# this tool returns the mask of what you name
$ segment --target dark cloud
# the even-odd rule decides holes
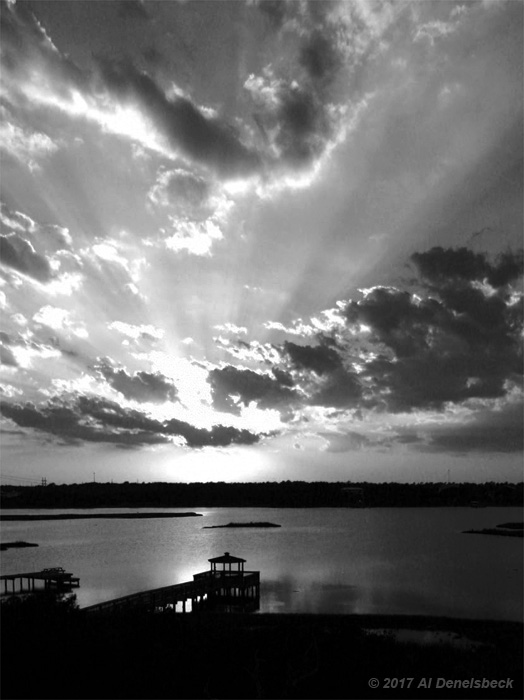
[[[45,283],[50,281],[52,277],[52,271],[48,260],[43,256],[37,253],[31,244],[19,235],[14,234],[6,236],[0,236],[0,264],[7,267],[14,269],[40,282]]]
[[[439,313],[446,314],[445,309],[435,300],[426,300],[421,303],[409,293],[394,288],[376,287],[371,290],[361,302],[350,301],[346,309],[346,316],[350,325],[356,326],[362,324],[371,328],[377,341],[383,343],[394,351],[397,356],[401,357],[413,355],[428,347],[428,326],[432,319],[436,319]]]
[[[274,141],[279,153],[280,158],[294,167],[300,167],[309,163],[323,151],[332,132],[332,128],[325,106],[314,92],[298,85],[294,84],[280,87],[278,103],[273,119],[269,119],[265,124],[266,131],[271,130],[275,132]]]
[[[119,16],[125,19],[144,21],[148,21],[150,17],[146,9],[145,4],[142,0],[120,0],[118,8],[118,12]]]
[[[336,44],[333,36],[317,29],[304,42],[300,50],[299,61],[302,66],[313,80],[318,81],[331,80],[340,68],[342,64],[341,56]]]
[[[264,136],[260,153],[244,139],[240,131],[217,115],[206,114],[189,96],[170,95],[149,75],[127,60],[116,61],[103,56],[94,57],[95,70],[82,70],[57,50],[41,25],[29,9],[17,5],[5,11],[5,72],[15,90],[34,79],[34,66],[38,65],[48,80],[49,90],[69,100],[72,88],[91,100],[135,105],[169,145],[172,151],[224,177],[242,177],[262,172],[267,165],[301,168],[306,167],[324,152],[337,127],[334,106],[340,102],[326,90],[339,73],[342,64],[337,29],[328,12],[309,9],[303,14],[296,4],[262,2],[261,10],[279,26],[288,14],[294,18],[293,31],[298,37],[298,46],[294,74],[278,80],[270,88],[275,97],[268,101],[254,88],[254,118]],[[143,3],[128,0],[118,6],[126,18],[147,19],[147,10]],[[155,67],[162,57],[157,53],[147,50],[139,59]],[[246,130],[245,138],[251,138]]]
[[[457,249],[444,249],[440,247],[434,247],[429,251],[421,253],[415,253],[410,257],[415,263],[422,277],[437,284],[447,283],[452,280],[460,279],[470,281],[476,279],[482,279],[487,276],[489,267],[484,254],[476,253],[464,247]]]
[[[294,382],[292,376],[287,372],[277,367],[272,368],[272,372],[275,378],[279,384],[285,387],[292,388],[294,387]]]
[[[506,251],[492,264],[484,254],[474,252],[467,248],[463,247],[456,249],[444,249],[440,247],[435,247],[426,252],[413,254],[411,258],[416,265],[422,277],[426,280],[440,288],[454,284],[459,280],[468,281],[486,281],[495,288],[503,287],[519,278],[523,273],[523,251],[516,252]]]
[[[160,373],[152,373],[143,371],[139,371],[132,374],[127,373],[123,368],[117,369],[113,367],[106,361],[102,361],[96,368],[104,377],[110,385],[128,399],[143,402],[163,403],[167,401],[175,401],[177,398],[177,391],[175,385]]]
[[[347,61],[344,47],[347,42],[347,28],[331,14],[332,2],[299,3],[261,2],[257,6],[269,19],[273,27],[290,35],[290,46],[296,47],[296,52],[291,61],[292,70],[282,71],[279,77],[271,66],[263,78],[250,78],[246,85],[254,101],[254,119],[262,135],[264,143],[276,156],[277,164],[301,170],[320,157],[341,125],[334,108],[341,104],[340,93],[331,88]]]
[[[495,371],[480,377],[479,367],[475,369],[469,365],[467,355],[463,354],[446,357],[436,352],[427,352],[419,357],[405,358],[398,361],[373,361],[366,367],[365,378],[370,378],[372,386],[371,393],[378,405],[391,412],[408,412],[415,409],[442,410],[449,402],[457,404],[471,398],[497,398],[505,395],[505,371]]]
[[[332,432],[319,433],[320,436],[327,440],[328,444],[326,448],[326,452],[341,453],[358,450],[371,446],[371,441],[364,435],[355,431],[347,431],[343,433],[330,433]]]
[[[281,412],[283,419],[287,419],[292,415],[292,411],[302,405],[343,408],[354,407],[362,393],[361,386],[355,374],[343,367],[335,352],[326,347],[299,346],[293,343],[286,343],[286,348],[282,350],[283,361],[287,363],[286,354],[291,362],[291,370],[276,366],[271,369],[273,376],[231,366],[213,370],[209,373],[208,380],[212,388],[214,409],[240,414],[241,404],[245,406],[254,401],[259,409],[276,409]]]
[[[175,208],[178,214],[196,219],[210,215],[211,209],[206,206],[211,193],[210,185],[205,179],[186,170],[180,168],[175,170],[164,170],[159,172],[156,183],[151,189],[148,196],[151,202],[164,206],[170,206]]]
[[[69,251],[71,242],[71,238],[67,229],[56,225],[38,223],[22,213],[9,208],[4,203],[0,203],[0,265],[24,274],[41,283],[45,284],[60,277],[65,268],[72,266],[76,269],[78,264]]]
[[[175,435],[181,435],[186,440],[188,447],[197,447],[214,446],[216,447],[227,446],[231,444],[253,444],[259,441],[259,436],[247,430],[220,425],[215,425],[209,430],[199,429],[181,421],[175,420],[171,420],[165,424],[169,433]]]
[[[12,366],[18,366],[18,363],[11,348],[11,346],[15,343],[11,337],[8,333],[2,331],[0,334],[0,363],[5,365]]]
[[[309,161],[322,151],[329,130],[326,116],[321,105],[314,94],[299,87],[291,86],[286,92],[282,92],[280,107],[278,111],[278,134],[275,140],[284,158],[298,164]]]
[[[227,446],[231,444],[253,444],[259,440],[259,436],[249,431],[215,424],[210,430],[197,428],[183,421],[173,420],[163,422],[152,419],[140,411],[125,409],[118,404],[98,397],[78,396],[75,401],[67,403],[56,399],[38,407],[31,403],[20,404],[5,402],[0,405],[0,412],[21,427],[31,428],[53,435],[62,440],[74,443],[80,443],[85,441],[111,443],[121,446],[137,446],[170,442],[171,437],[183,437],[188,447],[198,448],[208,446]]]
[[[170,196],[175,200],[182,200],[186,203],[188,203],[195,207],[199,206],[208,198],[210,191],[209,185],[203,178],[186,171],[180,169],[172,172],[169,178],[167,189]]]
[[[10,347],[5,345],[2,342],[0,345],[0,363],[9,366],[18,366],[18,363]]]
[[[303,368],[311,370],[320,375],[332,372],[338,369],[342,366],[340,355],[332,348],[326,345],[312,346],[303,346],[290,342],[286,341],[283,346],[284,353],[288,355],[293,365],[298,368]]]
[[[496,411],[481,410],[477,412],[466,423],[441,425],[427,431],[427,440],[417,442],[417,449],[428,452],[449,452],[463,454],[474,452],[514,453],[523,451],[524,445],[523,436],[524,414],[524,406],[521,402],[510,404]]]
[[[69,100],[71,88],[98,102],[101,97],[127,104],[135,104],[167,140],[174,151],[227,177],[245,176],[260,170],[262,161],[259,155],[244,145],[236,129],[216,116],[206,116],[189,98],[178,96],[169,99],[162,88],[147,74],[139,71],[132,63],[124,61],[115,62],[103,57],[95,58],[96,71],[82,70],[56,48],[26,3],[18,3],[2,11],[3,72],[6,78],[11,80],[13,88],[33,81],[35,65],[46,75],[49,90]],[[126,1],[119,6],[127,15],[144,19],[147,12],[142,3]]]
[[[297,396],[295,390],[289,386],[289,376],[278,371],[272,376],[245,369],[241,369],[231,366],[209,371],[208,380],[212,388],[213,404],[217,410],[240,414],[240,407],[236,402],[237,396],[239,402],[247,406],[251,401],[256,402],[260,409],[277,408],[285,409],[297,401]]]
[[[497,263],[490,271],[488,278],[488,282],[496,288],[503,287],[517,280],[523,275],[524,263],[524,252],[522,251],[515,253],[508,251],[499,256]]]
[[[359,380],[355,374],[341,367],[330,373],[315,389],[307,402],[311,405],[336,408],[347,408],[357,406],[362,396],[362,389]]]
[[[280,29],[285,20],[288,13],[288,8],[289,4],[284,0],[258,0],[257,6],[260,11],[267,19],[270,24],[273,28]]]
[[[355,331],[363,325],[370,329],[370,342],[376,346],[374,356],[366,361],[363,376],[371,390],[387,410],[403,411],[415,408],[441,409],[447,401],[457,403],[470,398],[494,398],[505,396],[507,381],[517,381],[522,369],[522,304],[511,299],[510,290],[505,287],[522,272],[521,254],[505,254],[504,258],[493,264],[483,254],[475,254],[465,249],[436,249],[412,256],[420,270],[423,281],[428,285],[429,296],[415,295],[398,289],[377,287],[368,292],[363,300],[348,302],[346,316],[349,326]],[[484,288],[482,284],[490,278],[499,280],[502,286],[495,291]]]
[[[141,53],[145,61],[153,66],[158,66],[165,62],[165,58],[161,52],[154,46],[149,46]]]
[[[93,442],[120,443],[130,446],[137,446],[167,442],[167,437],[139,426],[141,422],[122,416],[119,422],[117,412],[118,408],[117,404],[105,412],[101,409],[86,418],[86,411],[82,411],[80,402],[73,408],[63,405],[49,404],[42,407],[37,407],[29,402],[23,405],[4,402],[0,407],[0,412],[21,427],[35,429],[52,435],[68,443],[81,443],[85,441]],[[106,418],[106,421],[93,421],[92,418],[98,418]]]
[[[326,30],[330,22],[330,13],[337,4],[336,0],[308,0],[301,2],[294,0],[256,0],[256,6],[261,13],[268,21],[271,27],[276,30],[283,29],[289,32],[296,32],[301,36],[312,31]],[[286,24],[287,19],[295,21]]]
[[[346,413],[352,409],[355,420],[361,418],[363,408],[384,414],[420,411],[446,412],[459,407],[463,410],[460,417],[432,428],[422,423],[418,431],[400,431],[391,444],[401,442],[415,449],[451,451],[514,451],[522,448],[522,409],[515,406],[511,397],[522,383],[523,353],[523,309],[521,292],[522,252],[507,252],[492,262],[486,255],[463,249],[436,249],[412,257],[420,272],[415,293],[393,287],[376,287],[366,290],[362,298],[340,305],[346,323],[317,333],[314,344],[304,345],[288,341],[273,347],[273,354],[259,357],[272,370],[273,376],[230,367],[210,372],[215,408],[239,412],[238,403],[256,402],[259,406],[298,411],[311,405]],[[337,438],[336,450],[366,444],[348,433],[349,439]]]
[[[361,396],[362,392],[358,378],[352,371],[344,367],[341,355],[330,339],[320,337],[321,344],[315,346],[307,345],[300,345],[286,341],[282,348],[282,357],[288,357],[294,370],[295,383],[308,398],[307,403],[311,405],[339,408],[346,408],[355,404]],[[309,381],[307,375],[310,371],[322,379]]]
[[[261,164],[259,155],[243,145],[238,134],[233,128],[216,117],[205,116],[188,98],[178,96],[170,99],[151,77],[137,69],[129,63],[121,62],[117,63],[104,59],[98,59],[100,76],[104,85],[120,102],[135,102],[151,119],[155,125],[169,140],[173,148],[189,158],[209,167],[225,176],[237,176],[250,174],[258,170]]]

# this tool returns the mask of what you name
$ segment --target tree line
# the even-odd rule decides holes
[[[463,483],[327,482],[283,481],[279,482],[241,483],[210,482],[202,483],[133,483],[128,481],[120,483],[49,484],[45,486],[0,486],[0,504],[2,508],[66,508],[181,507],[185,508],[212,507],[412,507],[464,506],[523,506],[523,483],[513,484],[507,482]]]

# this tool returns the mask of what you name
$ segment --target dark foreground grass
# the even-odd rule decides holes
[[[395,616],[273,615],[210,613],[152,615],[140,612],[115,616],[90,616],[67,606],[31,604],[2,606],[2,698],[230,698],[451,698],[522,698],[522,625],[517,623]],[[437,630],[453,632],[483,644],[464,650],[445,644],[430,646],[398,643],[394,638],[367,635],[364,630],[374,628]],[[513,679],[512,689],[464,689],[436,687],[443,680],[500,680]],[[397,688],[384,688],[387,679],[396,679]],[[378,678],[379,688],[371,689],[368,679]],[[433,678],[430,688],[420,683]]]

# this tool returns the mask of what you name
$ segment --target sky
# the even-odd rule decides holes
[[[522,479],[523,418],[522,365],[523,99],[523,4],[516,0],[441,1],[364,0],[162,1],[8,1],[1,4],[0,190],[1,440],[3,483],[43,478],[58,483],[96,481],[518,481]]]

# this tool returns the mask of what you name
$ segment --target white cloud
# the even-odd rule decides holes
[[[58,144],[53,141],[45,134],[38,132],[31,132],[5,120],[5,110],[1,110],[0,114],[4,120],[0,125],[0,148],[27,167],[32,171],[36,170],[40,167],[37,160],[53,153],[59,148]]]
[[[345,320],[342,311],[346,302],[338,301],[336,307],[322,311],[317,317],[311,317],[308,324],[301,319],[297,319],[287,326],[279,322],[268,321],[263,326],[269,330],[280,331],[287,334],[304,337],[309,337],[314,336],[320,332],[328,333],[337,328],[341,328],[345,327]]]
[[[79,273],[66,273],[46,284],[46,290],[51,296],[60,295],[70,296],[74,292],[78,291],[82,285],[83,281],[83,276]]]
[[[215,325],[213,328],[222,332],[224,332],[238,335],[243,334],[243,335],[247,334],[247,328],[242,326],[238,326],[232,323],[227,323],[222,325]]]
[[[121,266],[130,275],[130,263],[122,253],[123,246],[118,242],[111,239],[97,239],[95,243],[88,249],[84,249],[80,252],[87,257],[92,259],[94,258],[96,262],[101,261]],[[140,261],[135,261],[133,265],[133,269],[138,270],[140,265]]]
[[[116,262],[124,264],[116,249],[114,246],[108,243],[101,243],[93,245],[92,250],[96,256],[104,260],[109,261]]]
[[[16,313],[12,315],[11,314],[10,320],[17,325],[22,326],[27,326],[28,322],[28,318],[27,320],[21,313]]]
[[[15,358],[18,365],[24,369],[32,368],[34,359],[42,359],[61,358],[61,352],[57,349],[46,346],[32,346],[28,345],[24,346],[21,345],[11,346],[12,353]]]
[[[40,323],[56,330],[64,331],[83,339],[88,338],[88,333],[84,323],[71,320],[71,313],[63,309],[47,305],[34,314],[33,319],[36,323]]]
[[[13,398],[18,395],[22,395],[24,392],[20,389],[12,385],[0,383],[0,394],[8,398]]]
[[[311,325],[304,323],[300,318],[299,320],[294,321],[291,326],[286,326],[279,322],[273,322],[271,321],[264,323],[264,327],[270,330],[274,330],[286,333],[287,334],[308,337],[314,335],[316,331]]]
[[[5,205],[1,202],[0,207],[0,220],[8,229],[24,232],[34,232],[37,228],[37,224],[28,216],[20,212],[15,212],[9,211]]]
[[[115,330],[129,338],[136,340],[142,339],[153,340],[161,340],[164,336],[164,331],[151,325],[141,324],[143,325],[134,325],[118,321],[108,324],[108,328],[111,330]]]
[[[218,336],[213,339],[217,346],[240,361],[250,363],[254,363],[258,364],[262,362],[270,364],[276,364],[281,361],[281,357],[277,349],[273,346],[269,344],[264,344],[257,341],[252,341],[248,343],[242,341],[233,343],[230,339],[223,336]]]
[[[98,377],[85,373],[80,376],[73,379],[53,379],[51,383],[52,389],[40,391],[45,395],[52,396],[56,396],[57,392],[63,394],[91,394],[104,397],[113,400],[122,398],[119,394],[111,389],[106,382],[99,381]]]
[[[458,25],[444,22],[443,21],[435,20],[419,26],[416,31],[414,38],[415,43],[426,40],[433,46],[436,40],[449,35],[456,31]]]
[[[177,221],[172,217],[170,217],[172,223],[176,231],[173,235],[165,239],[165,244],[167,248],[175,252],[185,252],[199,256],[209,256],[214,242],[219,241],[223,239],[223,235],[221,230],[216,223],[209,219],[203,222]]]

